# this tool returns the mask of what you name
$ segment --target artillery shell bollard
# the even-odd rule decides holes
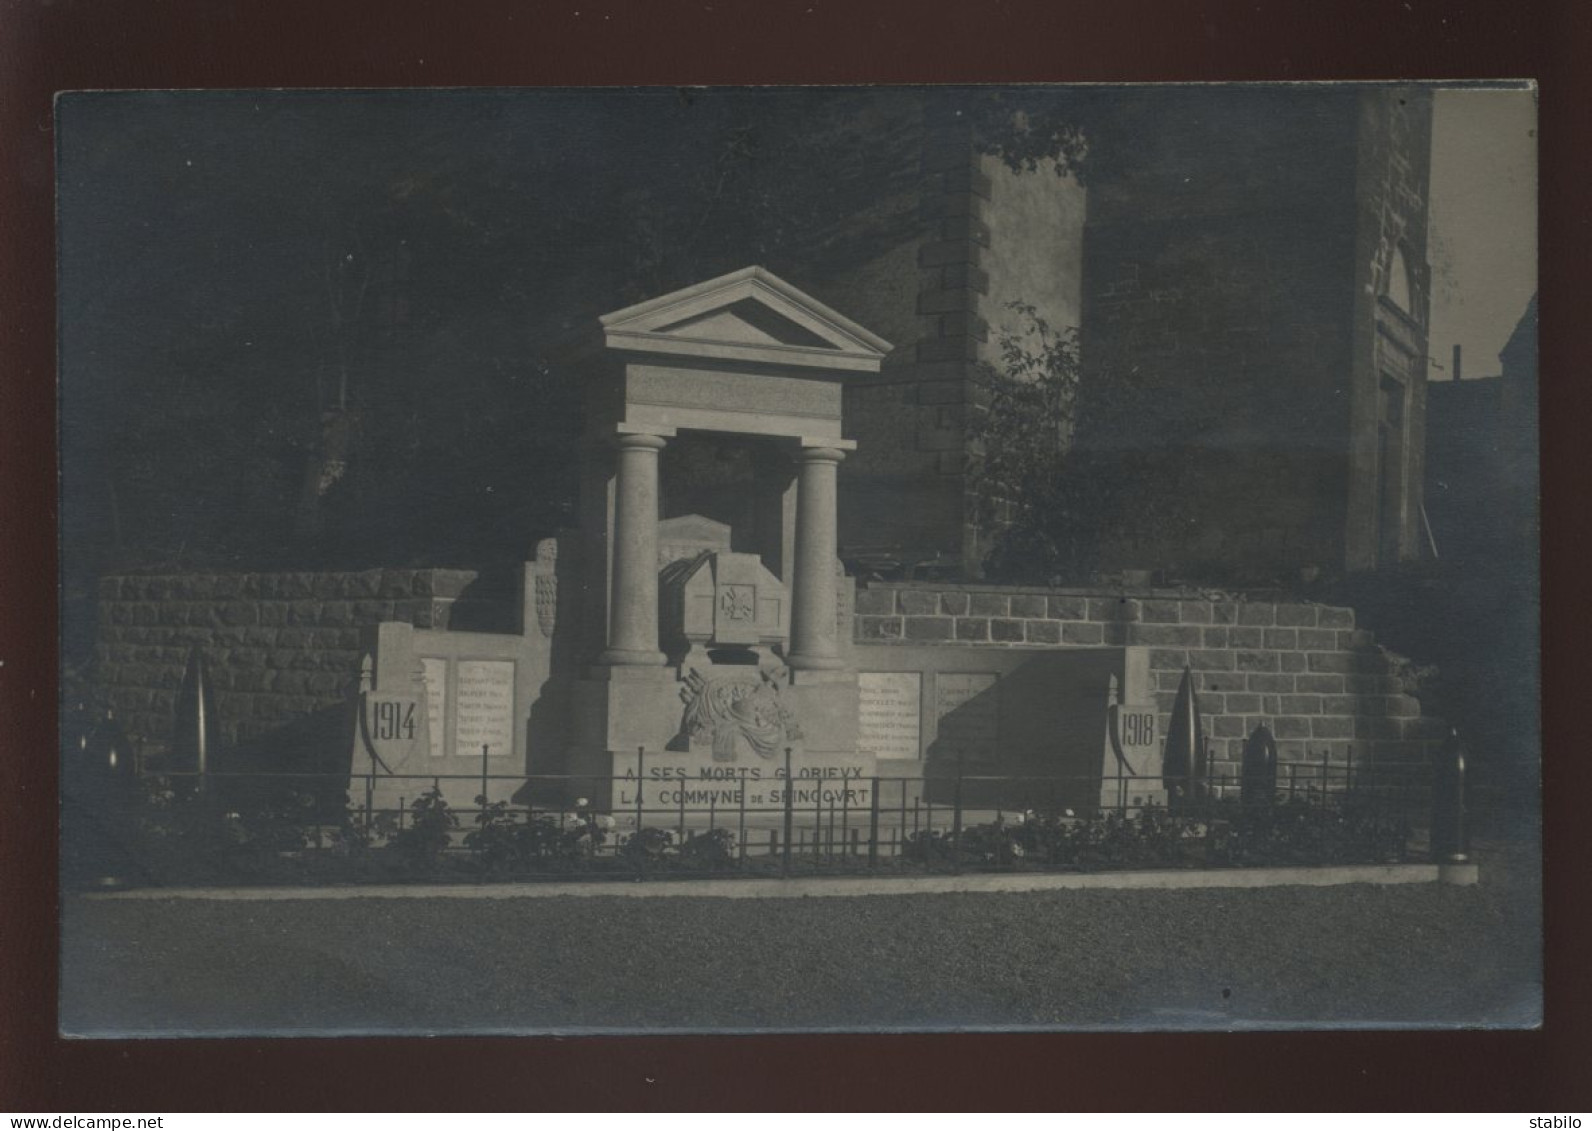
[[[1278,751],[1275,739],[1269,728],[1261,723],[1250,735],[1243,747],[1241,769],[1241,805],[1246,810],[1269,807],[1274,803],[1277,786],[1277,765]]]
[[[1455,729],[1451,728],[1448,736],[1438,754],[1433,783],[1432,847],[1434,862],[1438,865],[1440,882],[1466,886],[1479,882],[1478,868],[1468,854],[1468,831],[1466,819],[1466,757],[1463,743]]]
[[[195,646],[191,650],[175,706],[172,763],[179,772],[192,775],[195,791],[203,793],[218,745],[217,718],[213,704],[211,684],[202,647]]]
[[[1175,700],[1167,733],[1163,763],[1163,779],[1168,794],[1169,808],[1185,812],[1191,812],[1208,797],[1208,752],[1204,738],[1200,709],[1191,670],[1185,667]]]

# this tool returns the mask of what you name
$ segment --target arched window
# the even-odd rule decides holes
[[[1413,316],[1412,289],[1408,266],[1402,248],[1395,247],[1389,265],[1385,291],[1387,297],[1400,311]]]

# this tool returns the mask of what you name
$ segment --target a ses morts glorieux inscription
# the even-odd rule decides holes
[[[865,764],[810,760],[805,754],[793,757],[788,779],[783,757],[749,759],[737,764],[711,763],[694,755],[664,752],[648,756],[642,766],[616,766],[614,805],[622,813],[640,806],[645,809],[681,809],[692,814],[718,813],[727,820],[742,809],[758,814],[782,809],[788,801],[796,810],[865,811],[871,803],[872,771]]]

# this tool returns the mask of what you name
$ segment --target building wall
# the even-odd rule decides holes
[[[843,555],[874,549],[888,550],[908,564],[929,561],[976,577],[988,546],[988,531],[980,531],[967,477],[971,418],[980,403],[978,365],[999,362],[1001,328],[1022,326],[1008,303],[1026,302],[1055,328],[1078,325],[1084,191],[1073,178],[1058,176],[1053,166],[1019,172],[976,152],[968,125],[943,105],[923,107],[916,235],[881,258],[815,283],[814,293],[882,335],[896,347],[876,380],[849,385],[845,403],[848,434],[860,440],[859,450],[842,469],[841,540]],[[913,281],[910,295],[901,291],[902,280]]]
[[[1356,229],[1353,272],[1354,315],[1349,474],[1345,523],[1345,563],[1350,570],[1384,567],[1422,556],[1425,535],[1421,513],[1424,485],[1430,273],[1427,257],[1427,207],[1430,171],[1431,93],[1414,88],[1365,91],[1356,96]]]
[[[1263,722],[1274,730],[1283,762],[1412,762],[1427,758],[1446,732],[1411,693],[1404,660],[1379,648],[1348,608],[1283,601],[1270,596],[1155,590],[1132,594],[1100,589],[1044,589],[924,583],[874,583],[862,588],[838,610],[860,645],[926,647],[941,643],[993,648],[1145,646],[1163,729],[1185,664],[1193,670],[1218,772],[1235,771],[1245,737]],[[420,627],[505,631],[518,629],[519,606],[500,588],[484,588],[477,573],[457,570],[373,570],[360,573],[202,574],[110,577],[102,582],[96,681],[129,733],[154,755],[169,743],[178,690],[192,647],[204,648],[224,745],[247,743],[348,700],[357,683],[363,629],[384,620],[406,621]]]
[[[171,738],[176,699],[192,648],[203,648],[220,721],[220,739],[227,744],[249,741],[316,711],[346,701],[357,684],[361,630],[384,620],[400,620],[425,628],[507,629],[515,610],[511,597],[473,571],[434,569],[381,569],[352,573],[207,573],[109,576],[99,583],[99,633],[95,649],[95,682],[127,732],[153,753],[162,750]]]
[[[1097,132],[1084,255],[1083,356],[1095,379],[1106,373],[1136,390],[1132,400],[1107,410],[1108,425],[1079,440],[1117,455],[1122,485],[1120,510],[1105,530],[1103,568],[1161,568],[1176,576],[1251,584],[1295,580],[1302,568],[1342,568],[1350,389],[1357,107],[1353,96],[1312,92],[1213,92],[1196,99],[1174,92],[1152,92],[1124,100]]]
[[[855,594],[857,642],[917,646],[941,642],[999,647],[1054,647],[1147,646],[1163,734],[1185,665],[1192,669],[1218,772],[1236,772],[1245,737],[1263,722],[1277,735],[1280,762],[1389,762],[1413,762],[1427,759],[1445,734],[1442,721],[1422,714],[1420,701],[1410,694],[1405,661],[1377,647],[1372,633],[1356,627],[1353,609],[1285,601],[1269,597],[1159,590],[1130,595],[1105,590],[1043,589],[921,583],[871,583]]]
[[[975,151],[970,125],[951,102],[906,93],[858,109],[879,153],[837,171],[833,215],[814,230],[770,246],[766,266],[887,338],[896,347],[876,379],[847,384],[847,433],[861,443],[842,468],[840,543],[845,557],[879,556],[977,578],[994,532],[980,529],[968,481],[970,426],[981,406],[978,366],[999,363],[1001,332],[1020,323],[1009,303],[1030,302],[1053,328],[1080,326],[1085,369],[1129,378],[1139,393],[1084,441],[1116,455],[1122,503],[1102,518],[1103,570],[1156,568],[1184,580],[1254,585],[1296,582],[1303,570],[1333,574],[1364,565],[1366,539],[1375,540],[1381,499],[1377,412],[1381,373],[1398,374],[1410,390],[1400,426],[1399,552],[1418,550],[1426,275],[1424,239],[1430,100],[1397,91],[1262,91],[1137,91],[1112,98],[1091,120],[1087,188],[1047,167],[1021,173]],[[1414,310],[1400,318],[1383,296],[1394,246],[1410,266]]]

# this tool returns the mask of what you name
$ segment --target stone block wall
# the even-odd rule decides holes
[[[478,627],[508,620],[514,606],[502,594],[477,598],[481,580],[475,571],[440,569],[377,569],[346,573],[201,573],[109,576],[101,580],[93,681],[130,735],[152,753],[160,752],[170,739],[177,696],[192,647],[204,647],[223,743],[244,742],[345,699],[357,680],[361,629],[384,620],[401,620],[425,628]]]
[[[1420,701],[1411,694],[1405,660],[1376,646],[1372,633],[1357,626],[1353,609],[1258,596],[1161,590],[1128,593],[1079,589],[1037,589],[928,583],[873,583],[859,588],[855,596],[857,641],[873,644],[951,642],[992,647],[1147,646],[1163,734],[1185,666],[1191,668],[1217,774],[1237,774],[1245,737],[1263,722],[1277,735],[1280,762],[1297,763],[1403,763],[1424,761],[1443,739],[1443,722],[1422,714]]]

